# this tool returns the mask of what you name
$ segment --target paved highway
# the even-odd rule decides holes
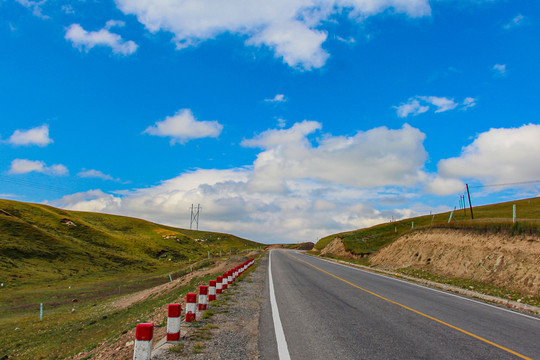
[[[282,250],[272,250],[270,254],[270,267],[266,277],[265,298],[261,313],[259,346],[262,359],[417,359],[540,359],[540,323],[539,319],[413,284],[315,258],[295,252]]]

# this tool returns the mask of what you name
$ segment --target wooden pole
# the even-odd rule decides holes
[[[474,219],[473,210],[471,202],[470,194],[468,184],[466,184],[466,187],[469,203],[471,215],[471,219]]]

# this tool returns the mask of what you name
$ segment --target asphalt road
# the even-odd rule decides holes
[[[395,279],[325,261],[295,252],[282,250],[271,250],[271,273],[278,312],[285,340],[279,342],[282,353],[278,354],[278,342],[276,338],[276,328],[271,306],[269,276],[267,272],[264,294],[266,301],[261,310],[259,348],[262,359],[286,359],[288,354],[291,359],[516,359],[524,358],[540,359],[540,323],[539,319]]]

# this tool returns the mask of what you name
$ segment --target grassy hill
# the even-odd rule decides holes
[[[227,234],[179,229],[133,218],[85,212],[67,211],[43,205],[4,200],[0,200],[0,284],[0,349],[0,358],[29,359],[63,359],[84,350],[88,351],[108,339],[115,339],[120,334],[131,330],[158,308],[177,301],[189,291],[195,291],[197,284],[207,282],[212,275],[196,275],[198,269],[210,270],[215,263],[240,261],[241,257],[228,256],[229,252],[238,252],[264,246],[258,243]],[[188,282],[154,294],[143,301],[136,302],[126,307],[117,307],[110,305],[115,301],[143,290],[184,278],[192,270],[193,274]],[[208,251],[216,257],[222,250],[223,259],[207,259]],[[38,321],[41,304],[43,305],[43,321]]]
[[[206,257],[209,251],[213,254],[256,247],[261,244],[227,234],[187,230],[165,226],[134,218],[94,213],[61,210],[50,206],[5,200],[0,200],[0,281],[11,287],[46,281],[65,280],[71,277],[81,277],[98,274],[133,273],[168,271],[178,268],[179,264]]]
[[[342,238],[346,250],[358,255],[370,254],[391,243],[407,232],[417,229],[433,227],[449,227],[483,229],[493,231],[508,231],[512,233],[535,232],[540,232],[540,197],[525,199],[483,206],[473,207],[474,220],[470,219],[469,209],[463,210],[455,210],[452,219],[449,223],[450,212],[423,216],[392,222],[380,224],[372,227],[330,235],[319,240],[315,245],[316,249],[321,250],[336,237]],[[512,223],[512,208],[515,203],[517,210],[517,223]]]

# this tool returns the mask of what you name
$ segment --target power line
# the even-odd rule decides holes
[[[71,192],[75,191],[71,188],[63,186],[58,186],[49,184],[45,184],[42,182],[33,181],[28,179],[14,178],[0,175],[0,184],[3,183],[7,184],[7,183],[16,185],[30,188],[56,192],[58,193]]]
[[[540,180],[536,180],[534,181],[527,181],[510,183],[500,184],[486,184],[471,186],[469,186],[469,188],[473,188],[490,187],[506,186],[519,185],[533,184],[540,183]]]

